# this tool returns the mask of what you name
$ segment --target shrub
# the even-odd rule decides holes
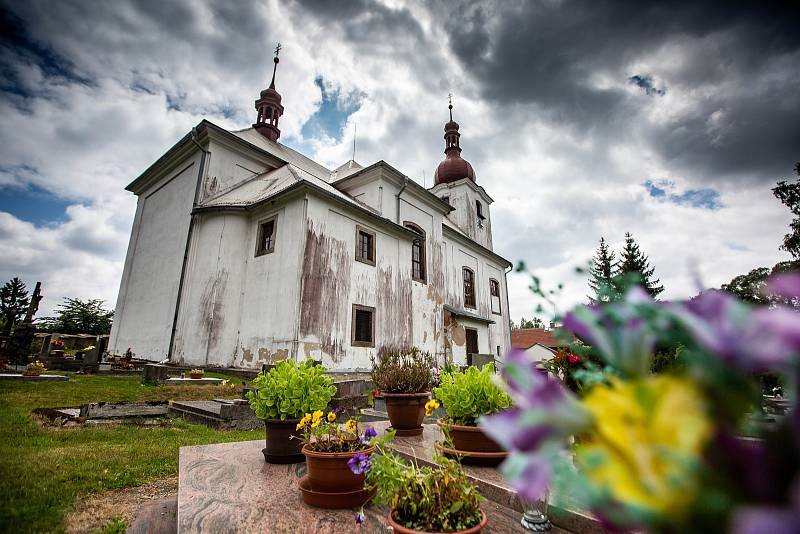
[[[372,357],[372,380],[379,391],[389,393],[414,393],[430,391],[432,384],[432,375],[431,370],[434,364],[430,353],[421,351],[415,347],[395,349],[381,351],[378,356],[378,362]]]
[[[468,367],[465,371],[443,372],[441,376],[441,385],[433,390],[435,395],[439,399],[446,410],[449,418],[454,424],[475,425],[479,416],[492,414],[509,407],[512,402],[509,396],[493,379],[495,373],[493,363],[488,363],[480,370],[474,366]]]
[[[325,375],[325,367],[315,365],[313,359],[309,358],[299,364],[290,359],[280,361],[267,373],[262,372],[252,381],[252,385],[258,389],[257,393],[248,392],[247,397],[257,417],[263,419],[299,419],[306,413],[325,409],[336,391],[332,377]]]

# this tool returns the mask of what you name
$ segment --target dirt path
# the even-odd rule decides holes
[[[169,478],[159,479],[142,486],[111,491],[95,494],[79,498],[77,505],[65,516],[66,534],[73,534],[91,533],[96,530],[100,530],[117,517],[129,525],[135,512],[140,505],[177,494],[178,484],[177,476]]]

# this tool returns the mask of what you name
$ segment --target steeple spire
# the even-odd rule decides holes
[[[278,55],[281,49],[281,45],[282,44],[278,43],[275,49],[275,56],[273,60],[274,64],[272,78],[269,88],[275,90],[275,78],[277,66],[279,62]]]
[[[281,134],[278,128],[278,122],[283,113],[284,109],[281,103],[281,95],[275,90],[275,79],[277,66],[279,62],[278,55],[282,47],[279,42],[275,49],[275,53],[272,79],[269,87],[260,93],[260,98],[255,101],[255,108],[258,113],[256,123],[253,124],[253,128],[270,140],[276,143]]]
[[[453,113],[452,94],[448,94],[448,105],[450,120],[444,127],[445,132],[444,137],[446,144],[445,152],[446,156],[445,160],[440,163],[435,173],[434,178],[435,185],[457,181],[463,178],[468,178],[475,181],[475,174],[471,165],[460,156],[461,151],[460,142],[459,124],[453,120]]]

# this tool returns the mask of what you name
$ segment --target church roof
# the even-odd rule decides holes
[[[330,181],[332,171],[297,151],[279,143],[270,141],[253,128],[247,128],[247,129],[235,131],[229,131],[234,135],[288,163],[326,182]]]

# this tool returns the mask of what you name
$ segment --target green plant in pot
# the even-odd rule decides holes
[[[300,420],[305,414],[325,409],[336,391],[332,378],[325,374],[325,366],[316,365],[313,359],[309,358],[299,364],[290,359],[278,361],[270,371],[260,373],[251,383],[258,391],[246,393],[248,400],[257,417],[265,421],[267,438],[266,447],[263,451],[266,461],[270,463],[293,463],[302,462],[305,458],[301,452],[302,443],[297,425]]]
[[[482,531],[487,522],[486,514],[479,508],[483,499],[476,486],[469,481],[461,465],[456,461],[437,454],[433,458],[434,465],[420,465],[406,462],[391,449],[390,442],[395,433],[390,431],[382,438],[373,442],[376,450],[367,462],[351,465],[351,470],[366,473],[365,483],[367,488],[376,492],[372,503],[390,508],[388,520],[395,534],[444,533],[474,534]],[[356,522],[361,523],[366,519],[362,511],[356,514]]]
[[[372,378],[379,395],[384,398],[391,425],[398,435],[407,436],[422,434],[422,423],[425,413],[425,405],[430,397],[433,376],[431,370],[434,364],[433,359],[429,353],[421,351],[415,347],[383,350],[379,353],[377,361],[372,357]]]
[[[490,363],[483,366],[480,370],[472,365],[463,371],[442,372],[440,386],[433,390],[436,397],[442,404],[447,412],[447,416],[437,421],[447,437],[447,446],[437,443],[437,447],[443,450],[446,454],[462,456],[462,462],[483,465],[497,465],[507,456],[500,445],[485,434],[476,421],[482,416],[494,414],[511,406],[513,400],[496,381],[494,365]]]
[[[312,506],[331,509],[350,508],[363,505],[374,493],[364,488],[364,472],[351,471],[350,465],[367,464],[375,448],[371,442],[378,436],[373,427],[360,428],[357,419],[350,419],[343,423],[338,423],[336,409],[326,415],[319,410],[312,413],[308,413],[298,422],[296,429],[302,433],[302,452],[306,457],[307,475],[301,479],[299,485],[304,502]]]

